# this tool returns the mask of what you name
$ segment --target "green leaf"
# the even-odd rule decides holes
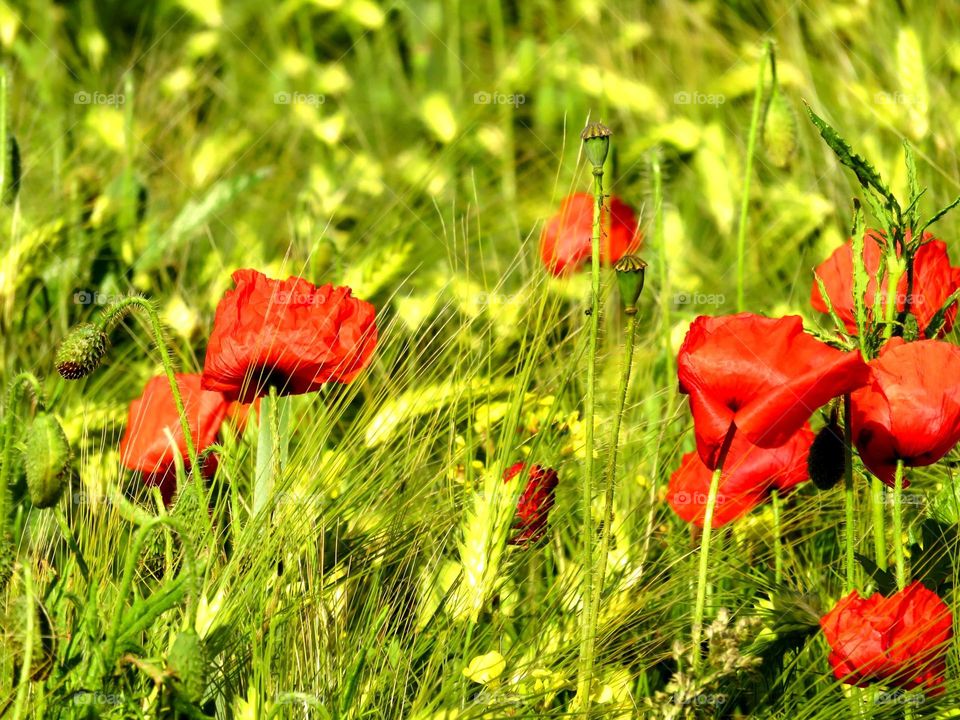
[[[917,205],[920,197],[924,192],[919,186],[915,157],[911,147],[905,139],[903,143],[909,198],[909,204],[905,213],[910,228],[915,229],[919,223],[919,216],[917,210]]]
[[[886,200],[888,205],[899,210],[899,206],[894,196],[884,183],[876,169],[862,157],[854,153],[850,145],[827,123],[812,111],[809,105],[805,106],[812,121],[829,147],[833,150],[840,161],[854,172],[863,187],[873,189]]]
[[[933,338],[939,333],[944,324],[947,313],[952,305],[954,305],[960,298],[960,289],[954,291],[937,311],[925,329],[924,334],[926,338]]]
[[[955,200],[932,216],[922,227],[918,232],[917,235],[922,238],[923,232],[929,227],[939,220],[958,205],[960,205],[960,195]]]
[[[877,586],[877,591],[884,595],[888,595],[897,591],[897,582],[895,576],[888,570],[881,570],[873,560],[859,553],[853,553],[856,559],[866,573],[873,579]]]
[[[911,576],[913,580],[919,581],[935,592],[939,591],[940,587],[953,573],[952,563],[951,559],[957,551],[958,541],[957,525],[943,524],[934,519],[927,518],[921,525],[921,544],[912,546],[910,554],[911,560]]]

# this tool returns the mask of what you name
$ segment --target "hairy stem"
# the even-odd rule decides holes
[[[694,671],[698,670],[701,660],[701,644],[703,619],[706,599],[707,577],[709,565],[709,554],[713,519],[723,467],[737,427],[732,422],[720,451],[717,466],[712,474],[705,511],[701,541],[696,596],[692,625],[692,659]]]
[[[745,248],[752,168],[761,113],[767,57],[772,53],[772,45],[768,42],[759,64],[759,72],[754,97],[751,118],[748,135],[747,154],[744,175],[737,240],[737,312],[743,311],[744,307],[745,261]]]
[[[903,533],[902,508],[903,480],[904,464],[902,459],[898,459],[896,467],[893,501],[893,525],[896,574],[898,590],[902,590],[906,585]]]
[[[871,478],[871,507],[873,522],[873,529],[875,552],[875,561],[879,569],[886,570],[888,566],[887,561],[885,534],[884,509],[884,493],[882,481],[875,477]]]
[[[593,596],[591,607],[590,632],[595,641],[599,610],[612,530],[616,467],[619,438],[632,367],[633,355],[637,324],[635,312],[628,315],[626,347],[618,394],[618,404],[615,412],[610,451],[603,480],[605,484],[604,493],[604,508],[602,518],[602,528],[595,572]]]
[[[595,468],[594,450],[595,382],[597,345],[599,329],[600,295],[600,258],[601,216],[603,205],[603,167],[595,167],[593,171],[595,204],[593,219],[591,277],[591,307],[587,364],[585,462],[585,468],[582,480],[582,510],[583,514],[582,541],[582,569],[583,575],[582,598],[583,608],[577,693],[588,716],[590,708],[590,694],[594,657],[594,634],[591,629],[593,590],[593,534],[592,503]]]
[[[856,497],[853,473],[852,446],[851,399],[848,393],[844,397],[844,465],[845,487],[845,525],[844,529],[845,551],[846,585],[847,593],[855,588],[855,565],[854,548],[855,540],[854,536],[855,528],[855,503]]]

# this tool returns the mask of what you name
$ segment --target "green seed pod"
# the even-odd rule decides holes
[[[609,138],[612,134],[609,128],[599,122],[595,122],[587,125],[581,134],[581,138],[584,144],[584,150],[588,159],[595,169],[602,168],[608,154],[610,142]]]
[[[207,658],[203,642],[195,630],[189,629],[178,633],[167,659],[168,669],[175,675],[176,679],[174,686],[179,695],[188,702],[197,703],[202,699],[207,682]]]
[[[55,363],[59,374],[66,379],[80,379],[90,374],[98,367],[106,352],[108,341],[107,336],[101,328],[91,323],[84,323],[74,327],[62,342],[56,354]]]
[[[15,664],[14,677],[20,674],[20,667],[25,659],[27,635],[27,618],[29,610],[33,611],[30,669],[31,679],[36,681],[48,677],[53,666],[55,654],[54,640],[49,617],[41,604],[35,602],[32,608],[28,608],[26,596],[18,596],[9,606],[4,624],[9,640],[9,645]]]
[[[3,202],[8,205],[13,203],[19,193],[22,176],[22,168],[19,144],[14,136],[11,133],[8,137],[8,154],[7,159],[8,165],[6,169],[7,184],[3,191]]]
[[[636,305],[644,285],[646,262],[634,255],[624,255],[614,266],[620,291],[621,298],[627,314],[636,314]]]
[[[68,441],[61,426],[53,415],[43,412],[38,412],[29,429],[24,452],[25,468],[28,491],[32,504],[39,508],[50,508],[58,502],[69,479],[71,454]]]
[[[766,155],[770,163],[776,167],[781,168],[787,167],[797,148],[797,121],[794,111],[779,86],[774,86],[763,123],[762,139]]]
[[[843,432],[834,419],[821,429],[815,438],[811,446],[808,457],[808,473],[815,486],[821,490],[827,490],[833,487],[842,479],[845,468],[845,453],[843,437]]]

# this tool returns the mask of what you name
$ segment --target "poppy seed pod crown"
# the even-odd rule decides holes
[[[610,142],[609,139],[612,134],[609,128],[600,122],[595,122],[587,125],[581,133],[581,138],[584,144],[584,150],[588,159],[595,169],[602,168],[608,154]]]
[[[624,255],[614,266],[616,273],[622,301],[627,314],[636,314],[636,304],[643,289],[645,274],[646,262],[634,255]]]
[[[108,339],[103,329],[92,323],[84,323],[74,327],[64,339],[58,349],[55,360],[55,364],[60,375],[66,379],[75,380],[85,377],[93,372],[100,364],[107,350]]]

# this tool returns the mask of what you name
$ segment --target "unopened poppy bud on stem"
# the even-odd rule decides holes
[[[637,310],[636,305],[644,286],[645,270],[647,263],[635,255],[624,255],[614,266],[616,273],[622,301],[624,305],[626,314],[631,315],[636,314]]]
[[[608,154],[610,142],[609,139],[613,132],[601,122],[595,122],[587,125],[581,133],[581,138],[584,144],[584,150],[588,159],[595,169],[602,168]]]
[[[71,454],[68,441],[61,426],[53,415],[40,411],[35,417],[28,433],[24,454],[24,463],[28,490],[31,502],[38,508],[50,508],[59,501],[69,476]]]
[[[58,371],[63,378],[73,380],[82,378],[92,373],[100,364],[107,350],[108,338],[102,327],[93,323],[84,323],[74,327],[63,340],[56,354],[55,363]]]

